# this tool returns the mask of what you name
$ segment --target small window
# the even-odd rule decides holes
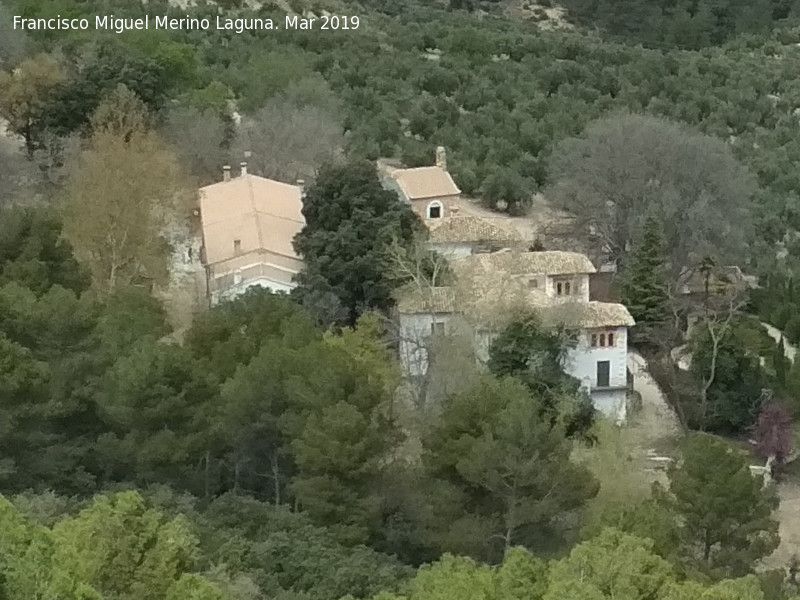
[[[532,289],[538,288],[538,281],[536,278],[532,278],[528,280],[528,287]]]
[[[570,282],[566,282],[564,285],[565,291],[565,295],[570,295],[571,293],[571,284]]]
[[[600,334],[599,339],[599,343],[600,347],[605,347],[606,343],[606,338],[605,334]]]
[[[428,219],[438,219],[442,217],[442,205],[438,202],[433,202],[428,207]]]
[[[445,332],[445,322],[435,322],[431,324],[431,335],[443,335]]]
[[[563,294],[563,287],[562,283],[558,282],[556,286],[556,292],[558,296],[564,295]]]
[[[597,347],[598,342],[598,338],[597,334],[591,334],[590,343],[591,347]]]
[[[609,333],[608,336],[608,345],[609,347],[613,347],[614,345],[614,335],[613,333]]]
[[[234,255],[239,255],[241,252],[241,240],[237,239],[236,238],[233,242],[234,248]]]

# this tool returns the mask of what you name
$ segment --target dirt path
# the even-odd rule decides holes
[[[681,435],[681,429],[677,417],[669,406],[661,390],[647,371],[647,364],[644,358],[636,352],[629,351],[627,362],[634,381],[634,389],[641,396],[641,409],[633,416],[631,427],[637,434],[638,441],[643,448],[658,446],[663,442],[677,438]]]
[[[765,569],[774,568],[785,568],[793,555],[800,555],[800,485],[793,483],[783,483],[778,486],[778,492],[780,500],[780,504],[775,516],[779,522],[779,532],[781,540],[776,551],[762,562]]]
[[[785,355],[793,364],[797,352],[797,348],[788,342],[781,331],[771,325],[761,321],[761,324],[766,330],[769,335],[777,342],[783,337],[784,341]]]

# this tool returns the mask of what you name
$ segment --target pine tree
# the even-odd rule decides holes
[[[789,368],[791,366],[785,354],[785,345],[783,336],[781,336],[777,345],[775,352],[774,365],[777,381],[781,386],[785,385]]]
[[[645,224],[641,241],[634,252],[623,283],[623,300],[637,324],[630,334],[632,344],[644,347],[655,347],[659,339],[666,331],[669,317],[669,299],[665,271],[665,259],[663,249],[663,238],[657,221],[650,217]]]

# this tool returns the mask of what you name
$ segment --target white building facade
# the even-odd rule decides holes
[[[492,340],[515,315],[538,314],[544,326],[562,327],[574,333],[576,341],[566,354],[563,365],[565,372],[576,378],[592,399],[596,409],[616,421],[624,421],[627,415],[627,351],[628,329],[635,322],[622,304],[589,301],[589,275],[595,269],[585,255],[561,252],[532,252],[520,253],[502,252],[493,254],[475,255],[452,262],[458,284],[451,288],[434,288],[424,293],[412,294],[398,302],[398,316],[400,336],[400,359],[405,372],[412,377],[421,377],[427,372],[429,343],[437,333],[444,333],[456,319],[472,323],[472,334],[478,360],[488,360],[488,348]]]

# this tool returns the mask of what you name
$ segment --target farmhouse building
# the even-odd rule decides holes
[[[545,327],[562,327],[573,335],[574,344],[565,355],[563,367],[565,371],[578,379],[598,410],[617,420],[624,420],[627,409],[627,346],[628,328],[634,325],[634,320],[622,304],[590,301],[589,277],[596,269],[585,255],[571,252],[526,252],[503,251],[489,254],[478,254],[451,261],[456,280],[452,286],[403,291],[398,302],[401,362],[406,373],[413,378],[424,377],[427,372],[429,343],[437,333],[447,333],[449,328],[466,324],[471,331],[479,360],[487,361],[490,342],[515,316],[535,313]]]
[[[203,242],[201,254],[206,273],[207,293],[212,303],[237,296],[253,285],[287,292],[296,286],[292,279],[301,270],[302,261],[293,249],[292,240],[305,224],[302,212],[302,191],[300,187],[249,174],[245,163],[241,163],[241,175],[231,178],[229,166],[224,168],[223,181],[200,188],[200,212]]]
[[[412,168],[399,168],[387,167],[383,168],[384,182],[386,187],[397,192],[402,199],[410,203],[412,208],[426,224],[440,220],[451,216],[451,207],[458,202],[461,192],[447,170],[445,148],[439,147],[436,154],[436,162],[435,166]]]

